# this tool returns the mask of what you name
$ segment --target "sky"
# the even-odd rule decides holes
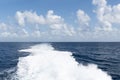
[[[0,3],[0,42],[95,42],[116,42],[120,41],[120,14],[120,0],[1,0]]]

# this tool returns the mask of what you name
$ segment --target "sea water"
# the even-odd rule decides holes
[[[120,43],[90,43],[86,42],[82,43],[73,43],[68,42],[68,43],[63,42],[61,43],[0,43],[0,80],[120,80]]]

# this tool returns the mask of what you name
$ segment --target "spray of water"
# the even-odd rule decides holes
[[[105,72],[100,69],[98,69],[97,65],[90,64],[86,66],[82,65],[75,61],[76,60],[72,57],[72,53],[71,52],[63,51],[58,51],[54,49],[51,45],[47,44],[41,44],[33,46],[32,47],[28,49],[20,50],[20,52],[28,52],[31,54],[28,56],[19,58],[19,61],[17,67],[16,75],[14,75],[14,79],[19,80],[112,80],[111,76],[110,76]]]

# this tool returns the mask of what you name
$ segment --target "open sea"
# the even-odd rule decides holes
[[[71,42],[56,42],[50,43],[30,42],[1,42],[0,45],[0,80],[120,80],[120,43],[118,42]]]

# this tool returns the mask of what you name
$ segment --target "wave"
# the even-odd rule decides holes
[[[14,80],[112,80],[111,76],[106,73],[108,72],[105,72],[98,68],[97,65],[93,64],[88,64],[87,66],[80,64],[77,62],[75,60],[72,56],[72,53],[67,51],[60,51],[56,50],[51,46],[53,45],[47,44],[40,44],[38,45],[32,46],[28,49],[18,50],[21,52],[28,52],[31,54],[28,56],[24,57],[20,57],[19,60],[17,67],[17,70],[15,74],[14,75]]]

